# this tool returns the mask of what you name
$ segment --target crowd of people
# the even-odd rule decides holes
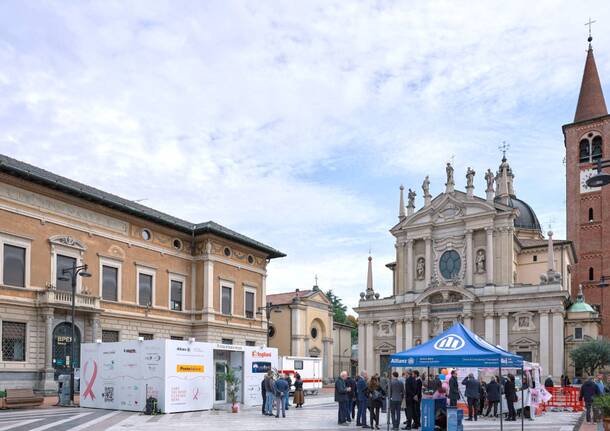
[[[280,414],[285,418],[286,412],[290,407],[290,391],[294,386],[293,397],[293,405],[297,408],[302,408],[304,401],[303,381],[300,375],[296,372],[294,384],[289,374],[280,374],[275,378],[273,371],[269,371],[261,383],[262,405],[262,414],[279,418]],[[273,413],[274,406],[276,410],[275,416]]]

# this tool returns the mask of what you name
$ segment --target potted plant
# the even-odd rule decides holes
[[[603,416],[603,423],[605,431],[610,431],[610,394],[606,395],[601,395],[594,398],[593,403],[593,408],[599,409]]]
[[[225,364],[225,372],[219,377],[225,382],[227,394],[232,406],[232,413],[239,413],[239,404],[237,401],[237,396],[239,389],[240,379],[232,368]]]
[[[4,400],[6,396],[6,391],[2,390],[0,390],[0,409],[3,409],[5,407],[4,404]]]

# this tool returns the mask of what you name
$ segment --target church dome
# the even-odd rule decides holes
[[[528,229],[532,230],[541,231],[541,227],[537,217],[533,209],[525,202],[511,195],[507,202],[501,202],[511,207],[519,210],[519,214],[514,221],[515,228]],[[501,201],[501,198],[496,198],[495,201]]]

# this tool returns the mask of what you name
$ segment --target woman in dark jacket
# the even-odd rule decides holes
[[[370,417],[370,428],[380,430],[379,424],[380,412],[381,406],[382,408],[383,399],[386,395],[380,385],[379,380],[375,375],[370,380],[367,388],[366,393],[368,397],[368,406]]]
[[[299,408],[300,407],[304,404],[304,400],[303,381],[299,373],[298,375],[298,372],[295,376],[293,400],[294,405],[295,403],[295,408]]]
[[[501,393],[501,389],[498,377],[493,377],[490,381],[486,386],[487,394],[488,407],[485,416],[489,416],[493,405],[493,416],[497,418],[497,413],[498,405],[500,401]]]
[[[514,406],[514,402],[516,402],[517,398],[515,382],[515,378],[512,374],[508,374],[508,378],[504,386],[504,390],[507,403],[508,410],[508,414],[507,421],[516,421],[516,412]]]
[[[483,415],[485,405],[487,398],[487,390],[486,386],[487,386],[482,377],[480,377],[480,395],[478,407],[479,411],[478,410],[478,415],[481,416]]]

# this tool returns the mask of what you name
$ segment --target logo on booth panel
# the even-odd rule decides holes
[[[463,338],[457,335],[448,335],[443,337],[435,342],[434,347],[436,350],[447,351],[454,351],[462,349],[465,346],[465,342]]]

